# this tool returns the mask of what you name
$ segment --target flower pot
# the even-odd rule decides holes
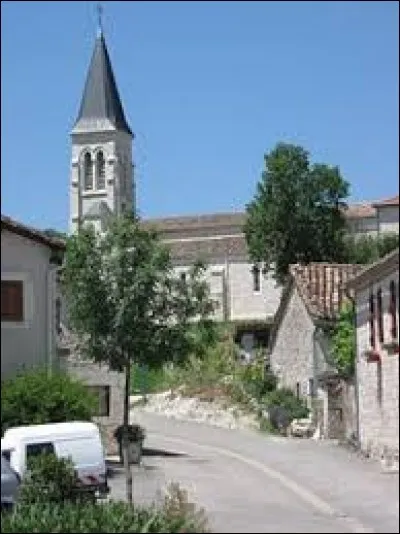
[[[369,350],[364,353],[365,358],[368,364],[369,363],[377,363],[381,361],[380,353],[374,350]]]
[[[131,465],[138,465],[141,463],[143,447],[143,441],[130,441],[128,447],[128,463]],[[122,443],[119,443],[119,453],[121,464],[125,463],[124,462],[124,457]]]

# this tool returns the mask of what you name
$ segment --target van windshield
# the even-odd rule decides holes
[[[101,441],[91,438],[80,438],[78,439],[72,439],[56,441],[55,445],[59,456],[66,458],[70,457],[75,466],[84,467],[84,466],[97,465],[104,462]]]

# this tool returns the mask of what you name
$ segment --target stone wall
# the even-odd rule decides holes
[[[110,407],[109,416],[99,416],[94,418],[101,428],[105,446],[108,455],[112,455],[117,454],[118,450],[117,445],[113,437],[113,433],[116,427],[123,423],[124,382],[124,375],[121,373],[110,371],[107,366],[100,366],[97,364],[70,357],[65,362],[66,369],[69,373],[85,383],[89,386],[110,386]]]
[[[281,322],[270,358],[273,371],[278,377],[280,386],[290,387],[295,393],[298,387],[300,395],[305,397],[309,396],[310,391],[309,389],[310,379],[313,378],[313,340],[314,324],[296,288],[294,288],[288,299],[285,312]]]
[[[392,454],[398,455],[399,449],[399,355],[385,349],[379,342],[378,334],[376,351],[380,354],[380,362],[368,362],[365,353],[370,347],[369,312],[369,301],[370,289],[376,294],[379,287],[383,290],[384,331],[385,341],[391,341],[389,306],[389,284],[392,279],[398,286],[398,269],[390,275],[386,275],[382,280],[378,280],[367,287],[357,292],[357,373],[359,392],[359,416],[360,438],[361,447],[363,451],[375,457],[380,457]],[[398,325],[398,305],[396,309]]]

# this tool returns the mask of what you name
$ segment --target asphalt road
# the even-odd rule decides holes
[[[371,463],[331,443],[271,437],[247,431],[227,430],[196,423],[182,422],[136,411],[133,419],[145,426],[147,433],[145,445],[148,450],[141,467],[134,468],[134,499],[140,502],[151,502],[173,480],[189,491],[190,499],[206,509],[213,532],[266,532],[328,533],[364,532],[399,533],[399,477],[395,474],[382,474],[378,465]],[[110,481],[112,498],[123,499],[125,492],[123,474],[120,467],[116,466]]]

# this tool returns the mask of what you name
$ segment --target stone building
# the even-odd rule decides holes
[[[354,275],[361,270],[361,266],[342,264],[312,263],[308,265],[291,265],[290,270],[290,278],[284,289],[277,312],[268,350],[271,367],[277,377],[280,386],[289,388],[299,397],[304,398],[311,409],[314,420],[318,427],[320,436],[326,438],[341,438],[350,437],[355,430],[355,420],[356,414],[354,384],[341,378],[335,369],[330,350],[332,328],[335,324],[342,304],[346,297],[345,284]]]
[[[398,465],[399,445],[399,248],[379,261],[363,270],[349,282],[348,287],[355,293],[357,338],[357,357],[356,368],[359,414],[358,421],[360,448],[371,456],[389,459]]]
[[[182,277],[197,259],[203,260],[208,267],[206,274],[210,288],[211,296],[216,304],[215,320],[226,321],[235,324],[236,340],[240,346],[244,357],[248,359],[256,346],[266,347],[270,330],[280,299],[281,289],[270,274],[265,275],[259,267],[253,265],[249,259],[243,227],[245,217],[243,213],[219,214],[144,220],[144,226],[156,228],[161,238],[170,248],[175,267]]]
[[[385,233],[395,233],[399,234],[399,196],[397,196],[368,203],[367,202],[349,205],[346,211],[346,216],[349,233],[356,235],[381,235]]]

